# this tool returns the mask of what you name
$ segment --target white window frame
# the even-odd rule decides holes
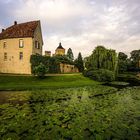
[[[19,48],[23,48],[24,46],[24,40],[23,39],[19,39]]]
[[[4,41],[3,44],[3,48],[6,48],[7,46],[6,41]]]

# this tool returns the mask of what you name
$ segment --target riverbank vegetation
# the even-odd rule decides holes
[[[121,52],[120,52],[117,54],[115,50],[108,49],[103,46],[97,46],[93,51],[90,56],[89,56],[84,59],[85,65],[85,69],[83,73],[83,75],[97,81],[104,82],[119,80],[126,81],[128,82],[134,79],[135,76],[135,82],[136,81],[140,82],[139,81],[139,80],[136,76],[139,72],[140,74],[140,50],[135,50],[130,53],[131,56],[129,58],[125,53]],[[133,78],[128,78],[128,77],[132,77],[133,74]],[[126,80],[125,78],[126,76]],[[127,76],[126,75],[127,73]]]

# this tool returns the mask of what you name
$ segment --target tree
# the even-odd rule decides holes
[[[46,73],[47,73],[48,69],[46,67],[43,63],[38,64],[40,65],[34,67],[34,75],[36,75],[40,78],[44,78]]]
[[[119,73],[126,72],[128,68],[128,58],[127,60],[128,57],[125,53],[121,52],[119,52],[118,57],[118,69]]]
[[[132,64],[133,64],[135,68],[140,68],[140,62],[139,64],[140,60],[140,50],[135,50],[130,53],[131,55],[130,60],[131,58]]]
[[[74,60],[74,56],[71,48],[69,48],[67,52],[67,56],[72,62]]]
[[[119,52],[118,56],[119,60],[125,60],[123,61],[127,60],[128,56],[124,53],[123,52]]]
[[[97,46],[90,56],[88,58],[87,64],[84,65],[89,67],[86,69],[95,69],[93,70],[100,69],[105,69],[109,70],[114,71],[116,70],[117,54],[115,51],[116,50],[107,49],[103,46]]]
[[[49,61],[50,57],[40,55],[36,54],[35,55],[31,55],[30,61],[31,65],[31,73],[35,75],[35,67],[39,66],[41,63],[47,68],[45,69],[48,69],[49,63]]]
[[[80,51],[76,60],[75,59],[75,64],[77,67],[79,71],[79,72],[83,72],[84,68],[83,59],[81,54]]]

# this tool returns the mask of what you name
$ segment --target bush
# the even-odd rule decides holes
[[[87,77],[92,77],[94,71],[92,70],[84,70],[83,73],[84,76]]]
[[[85,71],[84,71],[83,75],[87,77],[89,77],[94,80],[101,82],[110,82],[115,80],[115,76],[114,72],[104,69],[100,69],[96,70],[91,70],[87,71],[89,70]]]
[[[33,55],[32,54],[30,60],[31,66],[31,73],[35,75],[36,75],[36,67],[38,67],[41,63],[45,66],[48,67],[49,65],[49,61],[50,57],[44,56],[37,54]]]
[[[35,66],[33,72],[34,70],[34,75],[36,75],[40,78],[44,78],[45,74],[47,73],[47,69],[45,65],[41,63],[37,66]]]

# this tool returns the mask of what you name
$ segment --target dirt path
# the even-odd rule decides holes
[[[76,75],[80,75],[82,73],[66,73],[64,74],[46,74],[46,76],[61,76],[72,75],[70,76]],[[34,75],[21,74],[4,74],[0,73],[0,76],[32,76]]]

